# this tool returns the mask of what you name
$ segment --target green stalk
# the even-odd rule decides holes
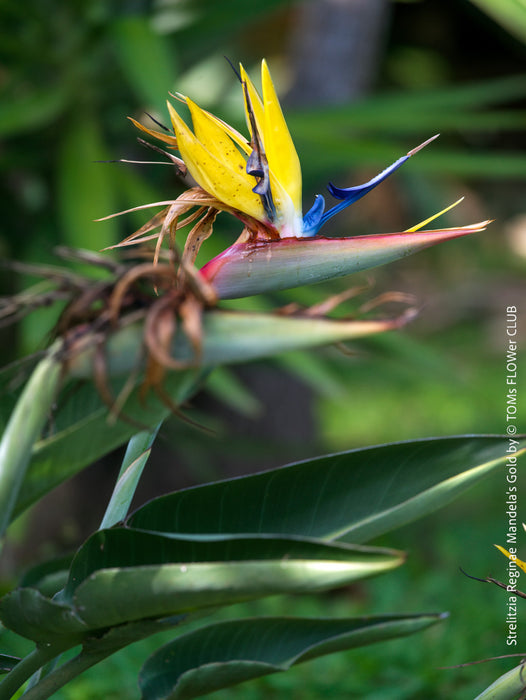
[[[90,667],[98,663],[116,651],[117,650],[113,649],[106,649],[97,653],[86,653],[82,652],[72,659],[57,668],[48,675],[43,678],[23,695],[24,700],[44,700],[50,697],[58,690]],[[0,695],[0,700],[4,700],[4,696]],[[5,696],[6,700],[12,696]]]
[[[162,420],[153,430],[139,432],[130,439],[112,495],[101,523],[100,529],[111,527],[126,517],[142,472],[151,452],[151,448],[162,422]]]
[[[21,686],[42,667],[64,651],[65,647],[48,644],[38,646],[18,663],[0,682],[0,700],[10,700]]]
[[[153,635],[161,631],[171,629],[188,622],[210,614],[210,610],[208,610],[178,619],[176,615],[170,619],[158,620],[138,620],[122,627],[120,640],[117,628],[113,628],[113,644],[107,644],[103,637],[99,640],[93,638],[88,642],[89,648],[83,648],[78,655],[61,665],[50,670],[48,674],[38,680],[33,687],[27,688],[23,696],[23,700],[44,700],[50,697],[59,689],[88,669],[129,645]],[[55,653],[55,657],[62,652],[67,650],[70,646],[59,649]],[[0,700],[10,700],[11,695],[0,695]],[[101,642],[102,649],[97,650],[98,642]],[[27,681],[28,674],[21,682]],[[48,663],[49,659],[44,659],[44,663]],[[19,663],[15,669],[19,667]]]
[[[36,366],[17,403],[8,423],[0,444],[0,537],[4,534],[11,521],[12,516],[31,456],[33,447],[41,432],[47,419],[61,379],[62,365],[60,357],[62,341],[56,341],[42,361]]]

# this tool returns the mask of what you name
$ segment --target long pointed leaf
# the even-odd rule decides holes
[[[290,351],[350,340],[400,328],[414,318],[415,313],[413,309],[394,318],[369,320],[354,320],[308,317],[289,317],[277,314],[236,312],[214,309],[204,313],[202,322],[203,334],[200,355],[196,356],[194,348],[182,331],[177,331],[172,346],[172,353],[177,360],[198,366],[211,367],[255,360]],[[109,373],[120,374],[131,371],[140,361],[142,326],[135,324],[123,329],[108,339],[107,353]],[[73,358],[69,365],[69,373],[75,377],[89,377],[93,375],[91,351],[87,351]]]
[[[508,438],[484,436],[466,436],[412,441],[355,450],[297,463],[258,474],[189,489],[166,495],[148,503],[130,517],[129,524],[134,527],[153,528],[164,532],[197,533],[273,532],[323,538],[345,538],[354,542],[364,542],[441,507],[472,485],[504,464],[509,446]],[[516,447],[526,451],[526,440],[522,440]]]
[[[473,83],[449,85],[443,88],[438,88],[410,91],[383,93],[370,96],[365,100],[349,104],[325,106],[288,114],[287,120],[293,134],[316,130],[320,134],[319,124],[324,123],[324,130],[329,131],[354,125],[353,118],[355,114],[362,124],[367,124],[366,120],[371,119],[373,127],[381,122],[385,131],[385,114],[389,113],[389,118],[394,117],[396,124],[404,118],[413,130],[419,130],[420,120],[429,115],[443,114],[447,120],[452,114],[461,118],[470,113],[475,118],[481,114],[489,114],[482,111],[485,107],[521,100],[526,94],[526,75],[515,75],[501,78],[478,81]],[[479,0],[488,3],[493,0]]]
[[[347,585],[359,579],[389,570],[403,562],[393,559],[380,564],[372,562],[370,566],[326,560],[315,561],[303,560],[272,560],[266,561],[154,566],[115,570],[103,570],[94,574],[79,587],[75,595],[76,610],[83,621],[92,629],[104,628],[132,621],[198,611],[279,594],[294,593],[311,593]]]
[[[145,700],[172,700],[197,697],[247,680],[288,669],[292,666],[327,654],[412,634],[438,622],[443,616],[435,614],[423,615],[399,615],[343,619],[273,618],[249,619],[223,622],[183,635],[155,652],[144,664],[139,677],[139,684]]]
[[[4,626],[20,635],[38,642],[48,643],[69,639],[76,643],[88,630],[87,626],[75,615],[73,610],[70,606],[48,599],[36,590],[31,588],[19,588],[4,596],[0,602],[0,620]]]
[[[106,627],[136,620],[167,616],[252,599],[277,593],[313,591],[341,585],[389,570],[403,563],[403,554],[393,550],[326,543],[303,538],[271,537],[213,537],[204,538],[169,536],[159,533],[135,531],[126,527],[96,532],[79,551],[72,565],[64,599],[74,606],[80,618],[92,628]]]

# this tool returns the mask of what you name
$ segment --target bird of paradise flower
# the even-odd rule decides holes
[[[231,126],[182,95],[175,96],[186,104],[192,117],[193,132],[186,124],[169,101],[168,106],[173,132],[153,130],[132,119],[137,128],[179,151],[181,157],[166,153],[184,178],[190,175],[197,184],[175,199],[137,207],[127,211],[161,205],[166,207],[119,246],[133,245],[157,239],[154,262],[158,260],[162,242],[167,236],[173,243],[177,229],[193,224],[180,261],[184,268],[194,262],[201,244],[211,235],[215,218],[219,211],[228,211],[244,223],[244,229],[236,242],[200,269],[200,279],[211,286],[218,298],[235,298],[317,282],[382,265],[443,241],[483,230],[489,222],[485,221],[468,226],[435,230],[421,230],[426,225],[453,207],[457,202],[404,232],[339,238],[327,238],[319,234],[321,227],[336,214],[365,195],[436,137],[431,138],[410,151],[368,182],[357,186],[342,188],[329,184],[329,192],[338,202],[327,211],[323,195],[316,195],[314,205],[302,216],[302,179],[300,162],[284,117],[267,64],[263,59],[261,72],[262,92],[261,97],[242,65],[238,74],[243,90],[245,112],[250,138],[244,136]]]

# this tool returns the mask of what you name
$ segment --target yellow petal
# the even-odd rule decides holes
[[[216,116],[209,112],[206,112],[210,119],[216,123],[236,144],[238,144],[244,153],[250,155],[252,149],[247,139],[235,129],[225,122]]]
[[[262,81],[264,116],[263,141],[270,169],[281,184],[291,199],[296,212],[301,213],[301,169],[299,159],[283,115],[277,95],[266,62],[262,61]]]
[[[200,141],[211,154],[223,162],[226,166],[235,171],[244,174],[248,184],[253,188],[256,183],[254,178],[246,174],[246,160],[240,152],[224,128],[223,128],[193,101],[187,98],[187,104],[191,114],[194,130],[195,137]]]
[[[256,89],[242,65],[240,63],[240,73],[242,81],[246,85],[247,91],[250,101],[251,108],[253,113],[260,138],[264,141],[264,124],[265,120],[263,103]],[[249,109],[247,103],[245,91],[243,91],[244,99],[246,120],[250,134],[253,136],[252,131],[252,125],[249,116]],[[265,144],[262,145],[266,148]]]
[[[526,572],[526,563],[515,556],[510,554],[507,550],[499,545],[494,545],[497,549],[518,566],[522,571]]]
[[[248,181],[249,176],[244,171],[231,167],[229,163],[223,161],[215,155],[203,144],[196,137],[187,126],[170,103],[167,103],[171,119],[177,138],[179,151],[190,173],[201,187],[220,201],[261,221],[265,221],[265,213],[259,196],[252,191],[252,183]],[[204,126],[200,122],[199,126],[200,130]],[[206,131],[207,127],[201,130]]]
[[[298,169],[299,179],[295,183],[300,186],[296,188],[296,198],[294,202],[287,188],[286,183],[281,180],[282,173],[276,172],[274,165],[279,167],[280,161],[275,158],[273,162],[267,151],[273,148],[272,143],[273,133],[266,129],[267,117],[263,101],[242,65],[240,63],[240,77],[246,88],[244,92],[244,99],[246,119],[251,136],[253,137],[253,125],[250,116],[251,110],[259,138],[267,158],[269,169],[270,188],[277,215],[274,223],[278,228],[282,237],[298,236],[301,232],[301,173],[298,159]],[[285,124],[278,102],[278,107],[282,123]],[[278,101],[274,90],[275,101]]]
[[[454,203],[450,205],[441,211],[437,213],[416,225],[410,228],[405,231],[407,233],[411,232],[415,232],[422,228],[432,221],[453,208],[463,201],[464,197],[462,197]]]

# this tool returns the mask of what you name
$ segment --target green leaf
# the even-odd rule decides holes
[[[81,112],[67,126],[61,141],[58,169],[58,205],[62,228],[62,240],[71,247],[100,250],[119,241],[118,224],[114,218],[102,223],[94,220],[101,216],[115,210],[113,176],[110,164],[102,162],[108,158],[96,116],[85,112]]]
[[[41,128],[55,120],[64,109],[69,97],[69,86],[61,85],[57,83],[53,85],[48,85],[44,90],[32,92],[21,97],[4,93],[0,105],[0,134],[5,137],[14,135]]]
[[[38,362],[39,358],[33,355],[18,360],[0,369],[0,430],[3,432],[9,421],[18,400],[28,379]]]
[[[288,669],[292,666],[327,654],[383,641],[417,632],[438,622],[444,616],[432,615],[400,615],[339,619],[277,618],[264,618],[229,621],[211,625],[197,631],[184,634],[155,652],[144,664],[139,677],[139,685],[145,700],[170,700],[197,697],[247,680]]]
[[[389,114],[388,129],[389,134],[431,134],[439,130],[442,134],[452,130],[466,132],[508,129],[524,130],[524,118],[518,111],[495,109],[493,105],[520,100],[526,93],[526,75],[519,75],[460,85],[454,85],[439,89],[385,93],[371,96],[362,101],[332,106],[315,107],[306,111],[287,113],[287,121],[295,139],[314,139],[317,135],[323,138],[328,135],[339,136],[348,135],[350,130],[360,129],[367,133],[387,133],[385,114]],[[320,133],[320,123],[325,126]],[[491,111],[482,111],[491,107]]]
[[[413,173],[448,173],[476,178],[525,176],[526,172],[526,157],[521,153],[510,151],[455,149],[448,147],[426,149],[412,160],[406,171]],[[343,138],[338,132],[324,131],[320,136],[295,139],[298,150],[316,150],[317,157],[315,164],[316,169],[332,170],[366,165],[369,168],[381,169],[401,155],[411,143],[396,144],[391,141],[381,140],[375,135],[374,140],[363,138]],[[311,167],[310,162],[306,162],[304,169],[307,175]]]
[[[19,662],[20,658],[4,654],[0,654],[0,673],[6,673],[12,670]]]
[[[34,444],[38,438],[50,413],[52,404],[57,393],[62,371],[62,360],[60,356],[61,345],[58,341],[36,367],[20,396],[4,432],[0,444],[0,537],[4,533],[11,521],[13,513],[26,473]]]
[[[217,309],[205,312],[202,319],[203,335],[200,357],[196,359],[194,349],[182,331],[177,331],[173,342],[172,353],[177,360],[209,368],[220,365],[251,361],[294,350],[334,343],[354,338],[359,338],[399,328],[414,318],[411,310],[395,318],[370,320],[357,320],[299,317],[288,317],[276,314],[234,312]],[[143,327],[139,324],[131,324],[108,338],[106,349],[109,375],[117,375],[130,372],[140,364]],[[93,373],[93,350],[88,350],[71,358],[68,367],[71,376],[90,378]]]
[[[501,676],[490,686],[475,698],[475,700],[519,700],[526,688],[526,681],[524,676],[525,670],[524,664],[519,665]]]
[[[251,391],[247,388],[243,384],[232,371],[224,367],[216,367],[207,379],[206,388],[207,392],[212,394],[217,400],[227,405],[241,414],[247,416],[254,418],[262,413],[262,406],[260,402]]]
[[[29,587],[36,589],[46,597],[51,597],[66,585],[73,555],[69,554],[64,556],[52,559],[36,565],[27,570],[22,577],[19,584],[20,588]]]
[[[305,560],[327,560],[359,563],[374,569],[378,562],[381,569],[386,561],[389,567],[395,561],[397,566],[401,561],[402,554],[394,550],[338,543],[331,543],[299,537],[290,537],[267,535],[226,535],[192,536],[137,530],[127,527],[115,527],[110,529],[97,531],[82,545],[72,562],[69,580],[65,590],[65,599],[72,599],[79,585],[99,570],[147,566],[169,563],[195,563],[275,560],[281,558]]]
[[[130,84],[142,102],[142,106],[153,107],[164,112],[164,107],[168,94],[174,83],[175,69],[174,55],[170,50],[165,38],[162,34],[154,31],[151,25],[150,18],[144,15],[129,15],[115,20],[111,29],[113,44],[124,72]]]
[[[472,133],[498,131],[523,131],[526,115],[524,111],[498,110],[478,113],[470,110],[449,111],[443,108],[429,109],[414,112],[411,116],[399,110],[400,104],[396,105],[395,109],[389,113],[388,124],[384,111],[377,111],[375,97],[359,105],[320,110],[314,110],[296,115],[287,120],[296,139],[312,140],[315,124],[323,123],[325,133],[333,129],[339,130],[343,140],[343,134],[349,130],[362,133],[383,135],[387,132],[405,138],[419,134],[423,135],[436,133],[438,129],[444,134],[455,132]],[[400,103],[405,106],[404,97],[400,96]],[[412,145],[407,142],[407,149]]]
[[[321,396],[345,396],[345,389],[340,378],[334,370],[334,363],[321,356],[320,352],[316,354],[307,351],[289,352],[277,358],[276,363],[284,368],[288,372],[298,377],[305,385],[309,386],[317,393]]]
[[[524,0],[471,0],[471,2],[477,6],[505,28],[508,32],[515,36],[524,43],[526,43],[526,6]]]
[[[316,153],[314,171],[306,158],[303,163],[306,178],[312,177],[322,169],[332,171],[364,166],[381,169],[404,153],[423,139],[438,131],[443,134],[498,133],[502,130],[523,131],[524,117],[515,109],[492,109],[493,105],[521,100],[526,93],[526,76],[520,75],[439,89],[377,95],[357,103],[318,108],[287,115],[287,120],[299,151]],[[506,151],[496,153],[489,150],[444,147],[440,144],[427,148],[406,166],[411,173],[449,173],[477,178],[519,176],[526,174],[526,159],[523,154]],[[480,0],[482,4],[493,5],[493,0]],[[385,114],[389,114],[389,125],[386,131]]]
[[[371,96],[359,102],[341,105],[316,107],[296,113],[287,114],[287,120],[293,131],[306,125],[319,128],[320,123],[327,124],[329,128],[346,125],[346,118],[353,119],[353,114],[365,122],[365,117],[370,117],[374,123],[381,118],[385,129],[386,121],[385,114],[394,115],[396,120],[400,119],[400,115],[405,115],[406,121],[417,129],[422,114],[426,115],[441,113],[445,115],[463,115],[470,111],[474,117],[483,113],[481,108],[493,105],[520,100],[526,93],[526,75],[516,75],[458,85],[450,85],[440,88],[410,91],[395,91]]]
[[[364,542],[431,512],[446,504],[469,487],[504,464],[509,446],[509,439],[492,436],[468,436],[418,440],[354,450],[301,462],[262,473],[184,490],[155,499],[135,512],[128,521],[130,526],[167,532],[200,533],[272,532],[330,539],[344,537],[355,542]],[[516,447],[526,450],[526,440]]]
[[[443,148],[439,151],[424,153],[421,159],[415,162],[414,173],[430,173],[434,172],[455,174],[468,177],[481,178],[512,177],[520,177],[526,175],[526,158],[523,154],[509,151],[477,151],[471,152]]]
[[[193,63],[225,46],[231,36],[234,42],[245,34],[250,42],[250,34],[261,20],[281,7],[290,6],[290,0],[267,0],[263,3],[248,3],[244,0],[229,0],[220,4],[215,0],[184,0],[176,3],[159,4],[159,10],[155,20],[156,25],[164,31],[174,28],[176,40],[181,52],[189,63]]]
[[[262,536],[196,538],[137,531],[125,527],[96,532],[79,551],[72,564],[69,581],[65,589],[64,600],[72,603],[79,617],[92,629],[108,627],[136,620],[164,617],[285,592],[310,592],[341,585],[389,570],[403,563],[403,554],[394,550],[327,543],[301,538]]]
[[[67,398],[58,402],[58,410],[54,417],[55,432],[36,443],[28,470],[21,489],[14,513],[18,515],[49,491],[99,458],[129,440],[138,430],[138,426],[153,428],[171,412],[154,394],[141,401],[138,388],[133,391],[122,410],[126,416],[112,420],[107,406],[103,403],[92,383],[71,388]],[[170,373],[165,382],[165,389],[176,404],[188,398],[198,387],[200,374],[197,370],[185,372]]]
[[[49,643],[68,640],[71,646],[76,643],[87,633],[87,627],[74,613],[71,607],[47,598],[33,588],[19,588],[4,596],[0,601],[0,620],[4,626],[20,635],[38,642]]]

